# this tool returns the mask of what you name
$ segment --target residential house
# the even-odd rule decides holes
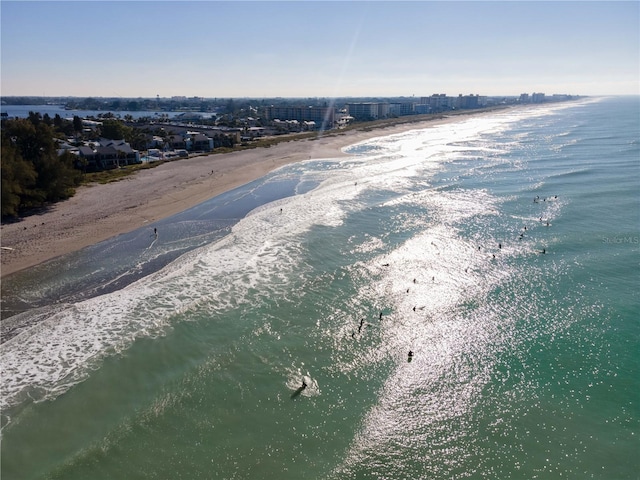
[[[131,148],[129,144],[123,140],[113,140],[101,138],[99,142],[89,142],[77,148],[77,155],[84,160],[86,164],[84,168],[88,171],[96,171],[116,168],[127,165],[141,163],[139,152]]]
[[[141,162],[139,151],[132,149],[130,145],[123,140],[113,140],[101,138],[99,142],[100,146],[115,149],[118,162],[117,161],[117,166],[137,164]]]
[[[212,151],[214,147],[213,143],[213,139],[201,133],[197,132],[187,132],[185,140],[186,149],[192,151],[203,151],[207,152]]]

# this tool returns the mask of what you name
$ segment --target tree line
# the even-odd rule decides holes
[[[148,137],[153,135],[160,136],[165,144],[170,142],[172,133],[160,127],[152,129],[147,125],[137,128],[115,118],[107,116],[100,118],[100,127],[90,131],[84,128],[82,119],[75,115],[72,120],[63,118],[57,114],[52,118],[47,114],[29,112],[28,118],[3,119],[1,125],[1,214],[3,221],[18,217],[30,210],[40,208],[52,203],[69,198],[75,194],[75,189],[83,182],[83,176],[91,167],[85,159],[68,151],[58,155],[58,142],[73,139],[70,143],[75,146],[82,146],[86,140],[96,141],[102,138],[117,140],[124,139],[133,149],[142,150],[147,148]],[[213,139],[217,148],[233,148],[236,143],[235,137],[219,134],[215,134]],[[92,170],[100,169],[100,165],[93,165]]]
[[[65,136],[82,130],[82,119],[71,121],[63,119],[58,116],[54,119],[31,112],[27,119],[17,119],[3,120],[1,134],[1,214],[3,219],[19,216],[23,211],[44,206],[50,203],[71,197],[82,180],[82,172],[79,168],[79,158],[68,151],[58,156],[56,140]]]

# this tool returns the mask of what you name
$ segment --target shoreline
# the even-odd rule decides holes
[[[204,155],[166,163],[147,170],[142,170],[117,182],[79,187],[73,198],[51,205],[42,212],[27,216],[13,223],[2,224],[1,230],[0,277],[5,277],[63,255],[71,253],[121,234],[135,230],[188,209],[214,197],[255,180],[282,166],[303,161],[347,156],[342,150],[351,145],[374,138],[461,121],[469,117],[495,112],[495,110],[467,111],[444,117],[397,124],[368,127],[330,134],[320,138],[293,140],[270,147],[261,147],[229,153]]]

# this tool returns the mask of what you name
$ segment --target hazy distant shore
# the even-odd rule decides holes
[[[361,130],[350,130],[343,133],[332,132],[325,136],[311,140],[294,140],[266,148],[259,148],[224,154],[214,154],[170,162],[148,170],[142,170],[131,176],[114,183],[81,187],[71,199],[53,205],[41,213],[28,216],[17,222],[1,225],[1,277],[36,265],[59,256],[73,252],[120,234],[129,232],[185,210],[209,199],[259,178],[281,166],[311,159],[332,158],[343,156],[342,148],[369,139],[461,120],[471,115],[483,115],[487,111],[467,111],[460,115],[376,128],[365,127]]]

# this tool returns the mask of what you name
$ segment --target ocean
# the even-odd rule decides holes
[[[640,473],[640,207],[640,98],[608,97],[498,111],[424,129],[375,138],[346,148],[348,156],[293,164],[178,215],[3,279],[2,408],[2,479],[503,479],[633,479]]]

